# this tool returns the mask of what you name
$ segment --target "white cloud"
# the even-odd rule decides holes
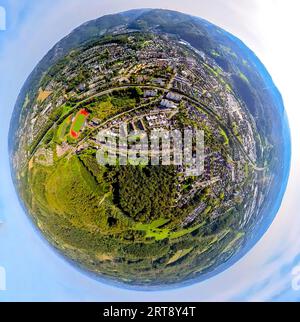
[[[0,267],[0,291],[5,291],[6,289],[6,272],[4,268],[2,267]]]

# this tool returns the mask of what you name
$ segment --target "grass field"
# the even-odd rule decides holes
[[[188,229],[184,229],[177,232],[174,232],[170,234],[170,239],[176,239],[184,236],[193,232],[198,229],[202,227],[207,223],[205,221],[203,222],[202,223]]]
[[[71,136],[74,138],[78,138],[80,132],[84,125],[88,115],[89,115],[87,111],[83,109],[78,112],[72,124],[72,126],[70,132]]]
[[[161,219],[156,220],[149,224],[145,224],[139,223],[135,225],[133,230],[142,231],[146,232],[146,238],[153,238],[157,241],[159,241],[165,239],[169,237],[170,231],[169,229],[161,229],[159,228],[167,224],[167,223],[171,220],[163,218],[159,218]]]
[[[93,108],[93,116],[98,118],[102,120],[105,120],[113,115],[117,112],[121,112],[135,107],[136,105],[136,99],[127,97],[128,96],[122,97],[113,97],[107,96],[109,97],[106,97]]]
[[[167,265],[168,265],[172,264],[176,262],[188,254],[193,250],[193,247],[190,247],[192,248],[180,250],[175,253],[170,259],[167,263]]]
[[[58,126],[57,135],[57,139],[60,141],[64,141],[67,131],[68,126],[71,124],[71,116],[69,117],[67,117],[62,124],[60,124],[59,128]]]
[[[229,144],[229,139],[225,131],[221,128],[220,129],[220,133],[224,140],[224,144],[228,146]]]
[[[145,238],[153,238],[157,241],[163,240],[168,238],[171,239],[176,239],[184,236],[191,233],[205,225],[205,222],[202,223],[196,226],[192,227],[188,229],[183,229],[179,231],[173,232],[168,228],[159,228],[167,224],[170,220],[162,218],[159,219],[149,224],[141,224],[139,223],[134,226],[133,230],[142,231],[146,232]]]
[[[61,113],[60,119],[63,119],[67,117],[73,109],[73,107],[71,106],[64,105],[62,111],[62,115]]]
[[[169,219],[161,218],[157,220],[156,220],[149,224],[144,224],[140,223],[136,224],[135,229],[138,230],[147,230],[156,229],[165,225],[170,221]]]
[[[93,115],[102,120],[103,120],[110,116],[112,112],[113,106],[110,100],[108,99],[107,101],[103,101],[99,103],[95,109],[95,111],[93,111]]]

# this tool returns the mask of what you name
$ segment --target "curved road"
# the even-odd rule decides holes
[[[264,167],[258,167],[249,156],[245,150],[243,146],[235,136],[232,130],[228,128],[219,120],[219,116],[207,106],[200,102],[177,90],[172,89],[173,92],[177,92],[179,94],[187,101],[191,102],[196,105],[202,109],[213,118],[224,131],[231,136],[242,152],[244,156],[250,163],[254,170],[259,171],[264,171],[267,169]],[[170,92],[169,86],[165,88],[153,85],[128,84],[111,88],[110,88],[84,99],[75,105],[73,109],[74,110],[84,103],[95,98],[100,97],[104,95],[112,93],[114,91],[125,89],[132,87],[138,87],[142,89],[156,89],[165,92]],[[107,123],[124,115],[133,111],[141,109],[154,102],[150,102],[119,114],[113,117],[101,124],[88,134],[91,135],[99,128]],[[55,126],[58,124],[55,122],[42,138],[28,159],[31,159],[34,154],[47,133]],[[88,139],[86,137],[77,143],[76,148]]]

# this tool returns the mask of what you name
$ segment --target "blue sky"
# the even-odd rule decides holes
[[[297,166],[300,161],[300,151],[294,150],[292,162],[291,178],[282,207],[274,223],[262,240],[241,260],[225,272],[205,282],[181,289],[156,293],[135,292],[108,286],[91,279],[71,266],[49,247],[35,231],[30,222],[19,206],[11,180],[7,155],[7,140],[8,126],[14,103],[22,85],[31,71],[47,51],[59,40],[77,26],[84,22],[106,14],[141,7],[161,7],[174,9],[200,16],[224,28],[240,38],[258,55],[269,70],[282,94],[289,117],[294,147],[300,145],[299,127],[300,117],[298,98],[298,83],[297,76],[300,72],[298,59],[299,45],[295,43],[300,23],[296,15],[300,8],[296,0],[227,0],[187,0],[183,1],[155,0],[117,0],[113,1],[103,0],[42,0],[10,0],[0,2],[7,12],[7,31],[0,31],[0,100],[1,116],[0,139],[0,218],[4,218],[5,222],[0,228],[0,267],[5,267],[7,278],[7,290],[0,293],[0,300],[99,301],[158,301],[187,300],[194,301],[207,300],[300,300],[300,293],[292,289],[292,271],[295,266],[300,265],[300,217],[298,211],[300,207],[299,193],[300,171]]]

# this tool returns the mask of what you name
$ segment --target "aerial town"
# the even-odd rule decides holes
[[[94,229],[104,236],[112,236],[118,240],[128,240],[138,243],[161,242],[168,239],[174,243],[179,240],[188,244],[189,238],[197,238],[203,242],[202,248],[185,247],[184,256],[208,252],[213,244],[223,247],[223,256],[230,256],[242,243],[245,229],[260,211],[266,191],[260,186],[269,179],[267,165],[259,163],[257,147],[260,139],[254,120],[230,85],[229,75],[204,53],[194,49],[186,42],[165,34],[140,33],[136,32],[116,33],[72,51],[63,59],[51,67],[41,80],[33,103],[29,104],[31,93],[24,102],[23,110],[30,108],[31,113],[23,113],[22,127],[18,131],[19,149],[14,156],[13,162],[20,181],[36,193],[37,197],[24,196],[31,210],[41,214],[37,221],[39,226],[52,241],[51,230],[43,220],[46,206],[51,213],[67,218],[74,227],[92,227],[100,222],[100,228]],[[108,165],[102,169],[96,162],[96,155],[105,145],[105,140],[99,138],[99,132],[108,131],[117,137],[120,133],[129,139],[125,148],[120,141],[117,151],[116,145],[107,150],[107,154],[115,155],[130,162],[130,153],[137,154],[136,145],[143,140],[143,135],[150,135],[154,132],[169,133],[177,130],[204,131],[204,165],[201,175],[191,175],[187,170],[188,165],[175,163],[173,143],[158,152],[146,154],[149,161],[157,158],[160,165],[164,154],[171,155],[171,164],[161,173],[156,169],[151,170],[144,164],[126,170]],[[92,219],[95,213],[83,215],[86,221],[69,215],[65,204],[70,196],[63,195],[63,189],[68,189],[67,184],[59,181],[66,173],[67,166],[82,174],[76,176],[91,176],[86,182],[97,180],[100,191],[96,197],[86,196],[90,200],[96,200],[95,208],[99,207],[100,218]],[[156,198],[150,182],[148,191],[146,178],[148,172],[167,186]],[[163,263],[168,267],[174,265],[177,259],[171,257]],[[130,188],[137,193],[135,199],[128,196]],[[148,151],[148,145],[138,151],[139,156]],[[82,183],[76,183],[75,178],[72,184],[74,192]],[[150,209],[138,205],[146,198],[144,202]],[[74,193],[70,205],[79,197]],[[143,186],[143,193],[137,192],[139,186]],[[58,222],[53,216],[53,228]],[[210,267],[211,261],[203,269]]]

